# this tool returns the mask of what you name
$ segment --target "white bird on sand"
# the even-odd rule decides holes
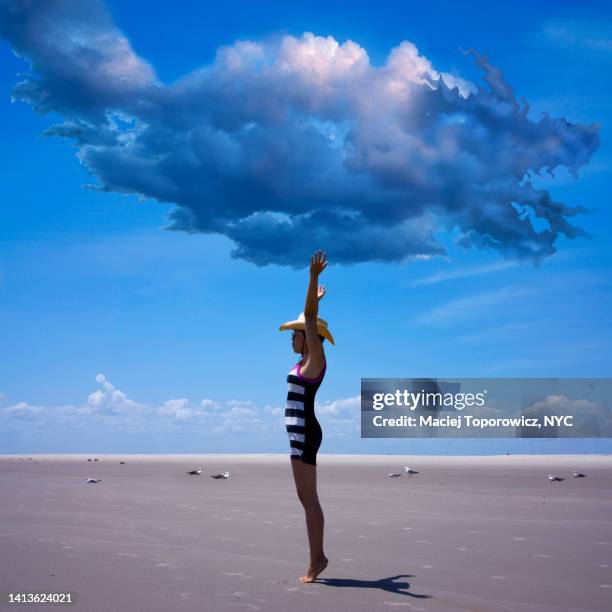
[[[404,469],[405,473],[406,473],[410,476],[413,474],[418,474],[419,472],[410,468],[410,467],[405,466]]]
[[[389,473],[388,476],[391,477],[399,477],[402,475],[398,473]]]
[[[550,475],[549,473],[548,478],[551,481],[555,481],[559,482],[564,480],[564,478],[556,476]]]
[[[587,477],[587,475],[583,473],[580,473],[575,470],[573,474],[574,478],[580,478]]]
[[[91,483],[97,483],[101,481],[101,479],[89,478],[88,479],[87,477],[86,482]]]
[[[200,468],[193,470],[185,472],[190,475],[201,475],[202,471],[202,470],[201,466]]]
[[[226,479],[229,477],[230,473],[226,471],[224,473],[211,475],[210,474],[211,478],[220,479]]]

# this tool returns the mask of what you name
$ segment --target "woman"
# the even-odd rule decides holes
[[[328,560],[323,551],[324,516],[318,498],[316,486],[316,455],[322,440],[322,431],[314,413],[314,398],[325,374],[326,366],[323,343],[326,338],[334,345],[333,338],[328,330],[326,321],[318,317],[318,302],[325,294],[325,286],[318,286],[318,277],[327,265],[326,254],[319,250],[311,257],[310,270],[310,279],[304,311],[299,317],[280,326],[280,330],[293,329],[292,342],[294,352],[301,354],[302,358],[287,375],[288,389],[285,423],[290,442],[291,462],[297,493],[305,511],[310,553],[310,565],[305,576],[300,577],[301,583],[312,583],[327,566]]]

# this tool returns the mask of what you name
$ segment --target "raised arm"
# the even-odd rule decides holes
[[[319,337],[317,324],[318,310],[318,302],[325,294],[325,286],[318,286],[318,278],[327,265],[327,261],[325,253],[321,251],[317,251],[311,258],[309,277],[309,283],[304,310],[305,324],[305,333],[308,346],[308,356],[301,370],[302,374],[308,378],[316,378],[321,372],[324,366],[325,361],[322,343]]]

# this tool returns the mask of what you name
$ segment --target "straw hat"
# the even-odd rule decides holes
[[[305,330],[305,319],[303,311],[296,320],[286,322],[280,326],[279,331],[290,330]],[[317,326],[319,335],[320,335],[327,339],[335,346],[335,343],[331,334],[328,329],[327,321],[317,316]]]

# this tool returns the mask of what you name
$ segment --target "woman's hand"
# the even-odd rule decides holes
[[[311,258],[310,269],[310,273],[311,277],[318,277],[320,273],[324,270],[327,265],[327,261],[326,254],[322,250],[318,250]]]
[[[316,320],[318,312],[318,303],[325,294],[326,290],[323,285],[318,285],[318,276],[324,270],[327,265],[327,261],[325,253],[320,249],[311,257],[310,272],[310,276],[305,305],[304,309],[304,313],[306,320],[306,335],[311,352],[313,351],[313,342],[319,342],[317,334]],[[309,337],[309,325],[313,325],[311,331],[315,336]]]

